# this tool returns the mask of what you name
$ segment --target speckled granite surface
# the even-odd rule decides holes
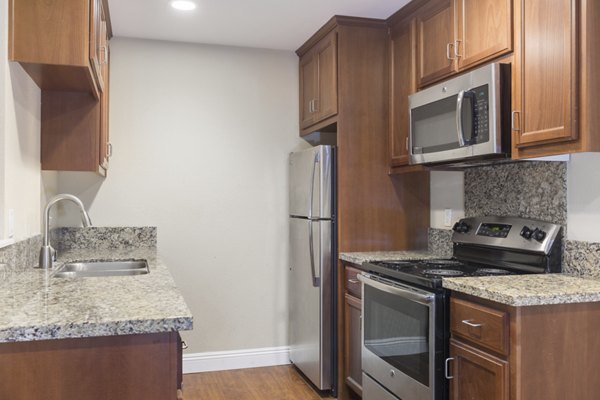
[[[39,252],[41,245],[41,235],[35,236],[15,243],[0,250],[0,269],[4,271],[18,271],[31,268],[38,262]]]
[[[377,252],[354,252],[340,253],[340,260],[360,265],[364,262],[373,261],[420,259],[426,259],[437,258],[438,256],[427,251],[381,251]]]
[[[453,253],[453,249],[452,236],[453,231],[444,229],[440,229],[430,228],[429,232],[428,251],[442,258],[448,258],[452,257]]]
[[[502,164],[472,168],[465,171],[464,185],[465,213],[466,217],[482,215],[515,216],[536,219],[553,222],[566,226],[567,216],[567,167],[565,162],[517,162],[519,163]]]
[[[27,341],[53,339],[149,333],[188,330],[192,329],[193,318],[167,268],[157,256],[155,247],[127,247],[123,245],[119,248],[101,249],[76,249],[59,252],[59,263],[53,272],[30,268],[0,268],[0,342]],[[124,277],[78,278],[55,278],[53,274],[63,262],[75,260],[114,259],[133,259],[148,259],[150,274]]]
[[[574,303],[591,302],[600,301],[600,280],[588,279],[561,274],[533,274],[529,275],[505,276],[466,278],[443,278],[443,287],[451,290],[472,295],[504,304],[515,306],[527,306]]]
[[[600,243],[596,243],[577,241],[566,240],[564,244],[563,259],[563,272],[582,277],[596,279],[600,279]]]
[[[51,241],[54,248],[58,250],[75,249],[101,249],[135,247],[155,247],[157,243],[157,231],[156,227],[91,227],[89,228],[61,228],[53,229],[51,234],[52,238]]]

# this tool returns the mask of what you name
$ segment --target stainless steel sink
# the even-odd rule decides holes
[[[95,277],[122,276],[127,276],[148,274],[149,270],[147,260],[119,260],[81,261],[66,263],[58,269],[54,276],[60,278]]]

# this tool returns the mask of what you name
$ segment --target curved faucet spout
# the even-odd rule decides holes
[[[91,220],[83,204],[79,198],[70,194],[59,194],[50,199],[45,208],[43,218],[43,230],[42,247],[40,252],[39,265],[40,268],[52,268],[55,255],[55,250],[50,245],[49,225],[50,213],[51,208],[57,203],[64,200],[70,201],[76,204],[80,210],[83,226],[88,227],[92,226]]]

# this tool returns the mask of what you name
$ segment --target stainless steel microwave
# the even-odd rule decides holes
[[[409,96],[410,125],[409,144],[409,159],[411,164],[448,163],[465,162],[496,157],[508,157],[510,145],[510,66],[505,64],[492,63],[421,91]]]

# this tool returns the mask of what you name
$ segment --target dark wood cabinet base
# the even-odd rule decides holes
[[[0,400],[63,400],[67,399],[96,400],[116,399],[123,400],[176,400],[179,383],[178,372],[181,362],[179,355],[180,340],[177,332],[166,333],[25,342],[0,344]]]

